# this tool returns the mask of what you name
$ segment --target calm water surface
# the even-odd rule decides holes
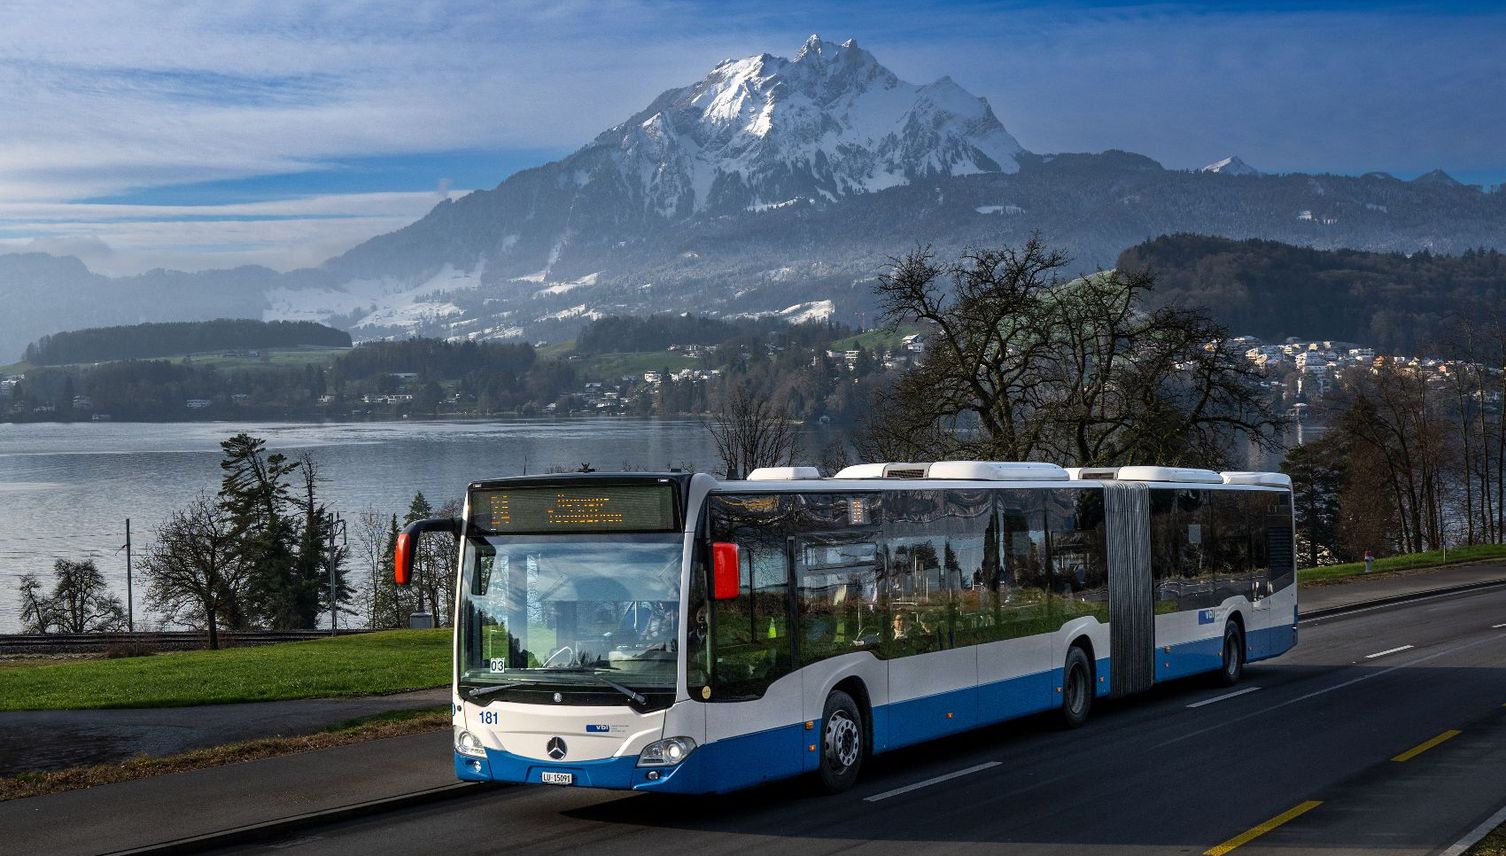
[[[710,436],[696,421],[603,418],[544,421],[350,423],[314,425],[213,423],[174,424],[110,423],[0,425],[0,633],[18,631],[17,578],[31,570],[47,581],[55,558],[94,558],[118,596],[125,598],[125,520],[130,517],[135,553],[139,560],[160,521],[200,490],[217,491],[221,479],[219,442],[242,429],[267,440],[267,448],[293,456],[310,449],[328,480],[323,489],[328,502],[349,520],[367,508],[402,516],[415,492],[421,490],[433,505],[461,496],[470,480],[591,465],[597,469],[709,469],[717,460]],[[142,625],[145,597],[138,575],[135,596],[138,627]],[[361,580],[352,563],[351,581]]]

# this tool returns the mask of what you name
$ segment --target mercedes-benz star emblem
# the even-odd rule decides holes
[[[557,736],[550,739],[546,746],[547,753],[553,760],[560,760],[566,757],[567,751],[567,746],[564,740]]]
[[[552,700],[556,703],[560,703],[563,701],[563,697],[561,693],[555,692],[552,697]]]

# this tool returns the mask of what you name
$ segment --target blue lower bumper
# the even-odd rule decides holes
[[[572,774],[574,786],[626,790],[656,790],[688,793],[701,791],[698,758],[699,750],[693,752],[683,763],[673,767],[637,767],[637,756],[568,763],[546,762],[488,749],[486,758],[474,758],[456,753],[454,758],[457,779],[472,781],[492,781],[541,784],[544,771]]]

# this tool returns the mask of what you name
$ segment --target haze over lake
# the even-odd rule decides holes
[[[312,425],[225,423],[59,423],[7,425],[0,429],[0,619],[0,633],[18,632],[17,579],[28,571],[36,572],[49,587],[53,560],[94,558],[116,594],[125,601],[125,520],[130,517],[137,569],[135,592],[137,627],[143,626],[145,587],[139,573],[141,560],[159,522],[202,490],[216,492],[221,480],[219,441],[243,430],[266,440],[269,449],[293,456],[310,449],[323,470],[325,501],[349,520],[366,507],[402,517],[416,491],[422,491],[435,507],[448,498],[460,498],[470,480],[590,465],[598,469],[712,469],[717,459],[710,435],[695,420],[605,419],[584,418],[552,421],[347,423]],[[352,584],[363,588],[366,572],[353,558],[347,565]]]

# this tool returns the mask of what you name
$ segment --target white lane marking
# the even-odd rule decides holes
[[[1403,669],[1486,644],[1501,641],[1499,636],[1475,641],[1420,657],[1406,663],[1371,672],[1341,683],[1305,694],[1256,711],[1231,717],[1213,725],[1187,733],[1155,745],[1152,749],[1160,749],[1257,716],[1264,716],[1279,709],[1295,704]]]
[[[1461,856],[1498,826],[1506,822],[1506,807],[1502,807],[1500,810],[1468,833],[1456,843],[1442,852],[1439,856]]]
[[[1198,708],[1207,705],[1233,698],[1247,694],[1262,689],[1258,686],[1254,686],[1239,690],[1219,696],[1194,703],[1185,706],[1189,709]]]
[[[1492,625],[1492,629],[1497,629],[1506,628],[1506,622],[1501,624]]]
[[[993,761],[956,771],[899,788],[864,798],[866,802],[874,802],[900,795],[967,775],[995,767],[1000,766],[1002,762]]]
[[[1414,648],[1414,646],[1410,644],[1366,655],[1364,659],[1373,659]]]

